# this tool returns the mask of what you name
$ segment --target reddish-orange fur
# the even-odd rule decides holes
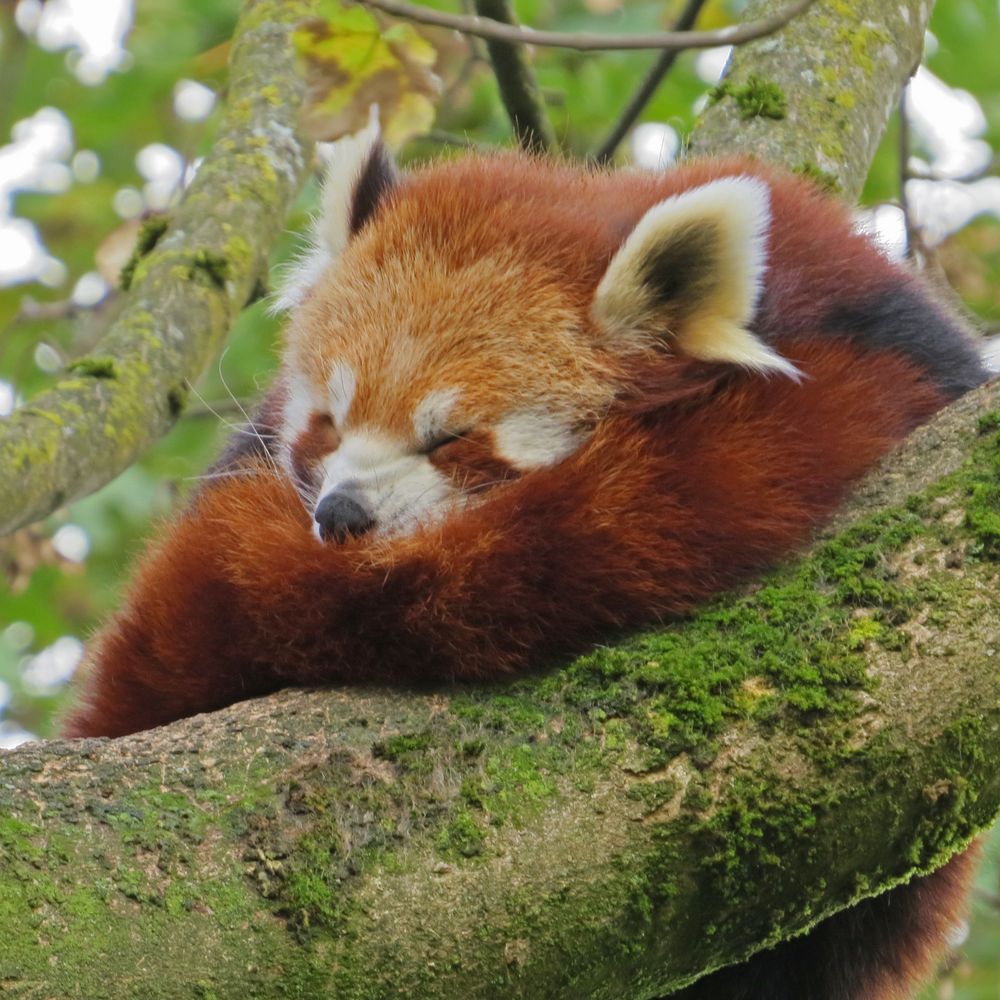
[[[910,280],[852,231],[845,210],[802,183],[742,161],[690,165],[667,175],[599,174],[512,156],[445,165],[406,181],[348,246],[336,275],[322,278],[291,325],[289,351],[302,371],[326,372],[332,360],[346,359],[360,377],[351,419],[376,419],[402,436],[412,433],[408,418],[419,399],[452,380],[477,387],[473,412],[488,412],[525,386],[541,385],[597,428],[581,448],[558,464],[517,476],[491,452],[489,434],[473,435],[436,455],[434,466],[475,486],[504,480],[483,502],[401,537],[357,537],[338,545],[319,543],[297,491],[267,463],[238,447],[225,460],[242,466],[241,475],[215,480],[162,535],[140,567],[126,605],[96,640],[85,700],[66,722],[67,736],[118,736],[291,684],[477,680],[540,666],[618,631],[682,612],[796,550],[882,454],[962,389],[944,390],[933,356],[857,336],[829,321],[832,306],[864,304],[897,290],[935,312]],[[588,308],[609,261],[644,212],[661,199],[731,173],[756,175],[771,184],[767,282],[754,324],[805,376],[800,383],[673,355],[655,347],[623,353],[602,341]],[[935,960],[958,913],[971,868],[968,854],[933,876],[828,921],[815,934],[692,987],[686,998],[793,1000],[814,969],[840,964],[824,982],[822,1000],[903,998]],[[416,343],[401,360],[382,341],[401,301],[407,323],[440,328],[436,352]],[[320,413],[303,433],[292,464],[336,446],[337,433]],[[870,941],[872,960],[843,963],[843,941]],[[267,427],[280,422],[281,384],[261,413]],[[465,267],[480,260],[502,261],[510,280],[498,283],[489,266]]]
[[[842,497],[848,485],[906,432],[941,406],[942,398],[912,365],[897,357],[881,357],[877,366],[843,342],[802,340],[793,345],[805,382],[737,376],[700,388],[704,398],[648,412],[644,398],[624,399],[583,448],[561,464],[505,485],[489,502],[411,536],[376,542],[356,538],[338,546],[321,544],[310,531],[309,517],[289,483],[266,472],[224,480],[198,497],[191,511],[171,527],[139,572],[126,608],[99,639],[97,681],[67,727],[68,735],[122,735],[286,684],[343,681],[402,682],[486,678],[540,663],[545,657],[577,651],[609,631],[683,611],[800,545]],[[687,361],[662,358],[642,375],[665,385],[691,366]]]

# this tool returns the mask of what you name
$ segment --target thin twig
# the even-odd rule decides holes
[[[908,259],[913,260],[917,248],[922,242],[913,220],[911,208],[907,196],[906,188],[910,177],[909,167],[910,151],[910,132],[907,111],[907,98],[909,83],[901,89],[898,106],[899,127],[898,140],[899,202],[903,216],[906,244],[905,252]]]
[[[522,26],[514,26],[483,17],[449,14],[397,0],[358,0],[362,5],[375,8],[400,18],[454,30],[486,39],[544,47],[567,48],[581,51],[666,50],[702,49],[728,45],[738,45],[775,33],[812,4],[815,0],[796,0],[781,12],[766,18],[712,31],[677,31],[637,34],[582,33],[538,31]]]
[[[648,72],[642,83],[605,139],[595,151],[592,158],[596,163],[605,164],[612,158],[618,146],[650,100],[672,67],[679,53],[678,49],[667,49],[660,54]],[[671,30],[676,31],[690,31],[707,0],[688,0],[687,5]]]
[[[544,153],[555,147],[555,135],[546,114],[542,97],[523,45],[487,38],[486,45],[503,102],[520,145],[531,153]],[[476,11],[480,18],[516,27],[516,21],[510,0],[475,0]]]

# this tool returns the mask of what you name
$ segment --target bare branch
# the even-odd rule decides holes
[[[514,26],[480,16],[448,14],[397,0],[357,0],[363,5],[378,9],[397,17],[439,27],[450,28],[465,34],[501,42],[518,43],[540,47],[566,48],[580,51],[675,50],[699,49],[741,44],[775,33],[812,4],[815,0],[796,0],[776,15],[713,31],[676,31],[635,34],[585,33],[538,31],[522,26]]]
[[[521,146],[529,152],[543,153],[554,148],[556,144],[555,136],[546,114],[542,97],[523,45],[488,39],[486,44],[504,105],[510,118],[514,132]],[[480,16],[511,25],[517,24],[510,0],[475,0],[476,9]]]
[[[593,154],[593,160],[604,165],[612,158],[618,146],[628,131],[634,124],[676,61],[679,50],[669,49],[662,52],[650,69],[640,86],[605,139]],[[672,30],[688,32],[692,29],[706,0],[689,0]]]

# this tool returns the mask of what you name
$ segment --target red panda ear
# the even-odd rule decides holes
[[[373,104],[368,125],[362,131],[323,146],[320,152],[324,167],[320,212],[314,224],[314,234],[334,258],[341,252],[351,236],[358,232],[372,216],[383,198],[399,180],[393,159],[381,140],[377,106]]]
[[[398,182],[398,173],[391,155],[382,142],[377,113],[377,107],[373,105],[369,123],[363,130],[332,143],[318,144],[317,151],[324,166],[320,210],[312,225],[308,249],[289,267],[275,300],[275,312],[293,308],[303,300],[323,271],[341,253],[351,236],[358,232],[371,218],[384,198]]]
[[[726,362],[765,372],[776,371],[797,378],[797,368],[748,330],[760,294],[765,266],[765,239],[770,220],[769,189],[762,180],[742,175],[720,179],[663,201],[649,209],[613,257],[594,297],[593,315],[609,341],[628,351],[656,341],[671,341],[679,351],[704,360]]]

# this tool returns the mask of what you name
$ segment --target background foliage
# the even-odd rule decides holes
[[[47,276],[54,288],[32,281],[0,284],[0,399],[30,399],[69,360],[89,349],[119,306],[113,282],[145,210],[169,206],[183,178],[212,141],[215,112],[181,115],[178,81],[192,81],[222,95],[227,51],[239,0],[138,0],[123,62],[100,82],[79,79],[80,53],[71,46],[42,46],[30,35],[38,0],[0,0],[0,141],[43,108],[55,108],[71,126],[73,143],[52,158],[58,169],[23,184],[9,194],[11,216],[32,221],[47,252],[65,265]],[[146,536],[209,462],[229,422],[237,421],[273,369],[279,324],[260,302],[243,313],[222,360],[198,382],[196,401],[171,435],[102,491],[0,544],[0,745],[11,745],[31,734],[50,735],[83,639],[115,604],[128,565]],[[401,117],[393,132],[403,162],[455,155],[468,146],[508,144],[510,130],[483,47],[444,32],[407,29],[392,36],[404,46],[404,62],[395,66],[392,47],[373,39],[405,90],[392,96]],[[929,174],[939,205],[951,200],[945,228],[955,230],[931,255],[931,272],[943,275],[988,329],[1000,323],[1000,207],[994,158],[957,183],[942,178],[940,136],[916,128],[914,171]],[[942,0],[934,16],[926,64],[947,86],[968,92],[948,105],[928,103],[926,116],[980,116],[966,128],[966,139],[1000,151],[1000,11],[995,0]],[[543,50],[533,54],[536,70],[560,143],[568,155],[584,156],[597,146],[654,57],[643,53],[588,54]],[[927,994],[981,1000],[1000,998],[1000,833],[995,829],[980,878],[973,932],[942,981]],[[642,120],[672,127],[640,131],[620,155],[648,164],[689,131],[722,63],[718,53],[686,53],[646,109]],[[555,30],[642,31],[667,27],[680,8],[673,3],[611,0],[519,0],[516,13],[526,23]],[[872,168],[864,199],[869,204],[898,203],[900,191],[899,127],[894,118]],[[317,197],[314,184],[304,191],[274,260],[286,259]],[[698,27],[719,27],[739,15],[739,5],[712,1],[704,10]],[[324,34],[320,23],[304,31],[302,45],[315,73],[331,71],[316,54]],[[319,108],[312,123],[322,138],[344,123],[342,107]],[[879,218],[898,227],[898,213]],[[198,90],[207,112],[210,95]],[[163,186],[171,168],[176,182]]]

